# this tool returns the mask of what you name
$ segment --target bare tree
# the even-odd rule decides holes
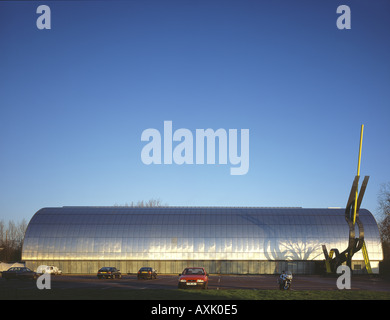
[[[114,206],[120,207],[118,206],[125,207],[164,207],[168,206],[167,204],[163,204],[161,200],[162,199],[153,199],[153,198],[147,201],[141,200],[142,201],[137,201],[137,203],[134,203],[133,200],[130,204],[126,203],[124,205],[120,205],[116,204]]]
[[[378,195],[378,202],[379,206],[378,208],[382,216],[385,218],[385,217],[390,215],[390,182],[389,182],[385,184],[382,184]]]
[[[8,221],[8,225],[7,228],[3,220],[0,221],[0,260],[5,262],[16,261],[20,261],[23,242],[25,232],[27,228],[27,224],[25,218],[20,222]]]
[[[379,224],[379,228],[385,260],[390,260],[390,181],[386,184],[382,184],[378,196],[378,205],[379,203],[378,209],[381,215],[382,219]]]

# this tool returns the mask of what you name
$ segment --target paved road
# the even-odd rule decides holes
[[[93,275],[63,275],[61,276],[52,276],[51,287],[60,289],[83,288],[95,288],[101,290],[106,290],[111,288],[124,289],[177,289],[178,275],[159,275],[157,279],[149,280],[137,280],[136,275],[125,275],[120,279],[98,279]],[[277,289],[276,281],[278,277],[275,275],[210,275],[209,290],[244,289],[249,289],[272,290]],[[293,279],[292,290],[337,290],[336,282],[337,278],[333,277],[295,275]],[[353,276],[351,282],[352,290],[363,290],[386,291],[390,292],[390,281],[385,281],[377,277],[359,276]],[[36,287],[36,281],[7,280],[0,278],[0,289],[13,289],[17,290],[30,289]]]

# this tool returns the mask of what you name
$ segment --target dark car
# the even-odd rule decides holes
[[[208,288],[208,284],[209,276],[203,267],[194,267],[190,268],[185,268],[181,275],[180,273],[179,276],[178,289],[190,288],[194,288],[199,287],[203,289],[207,289]]]
[[[137,278],[140,279],[156,279],[157,277],[157,270],[154,269],[150,267],[143,267],[138,271],[137,276]]]
[[[2,277],[8,280],[11,279],[36,279],[38,276],[35,272],[26,267],[12,267],[7,270],[2,272]]]
[[[112,279],[116,278],[121,279],[122,277],[120,270],[119,270],[114,267],[103,267],[98,271],[97,275],[98,279],[106,278],[106,279],[110,278]]]

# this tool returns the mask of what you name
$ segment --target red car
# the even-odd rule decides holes
[[[179,276],[178,289],[202,287],[201,288],[206,290],[208,286],[209,276],[203,267],[193,267],[189,268],[185,268],[184,270]]]

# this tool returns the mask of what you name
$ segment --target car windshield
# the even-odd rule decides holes
[[[141,271],[151,271],[151,268],[144,267],[139,270]]]
[[[100,271],[111,271],[112,268],[108,267],[104,267],[99,270]]]
[[[19,267],[15,267],[11,270],[14,271],[23,271],[23,268]]]
[[[200,268],[188,268],[184,270],[183,274],[186,275],[196,275],[196,274],[200,275],[204,275],[204,270]]]

